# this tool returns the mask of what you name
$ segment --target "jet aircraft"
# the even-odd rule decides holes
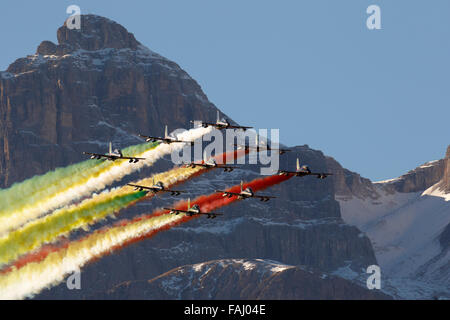
[[[241,181],[241,186],[240,184],[241,191],[238,193],[230,192],[228,191],[216,190],[216,192],[221,192],[223,193],[223,197],[227,197],[230,198],[234,196],[237,196],[239,200],[240,199],[244,200],[248,198],[259,198],[260,200],[261,201],[266,202],[273,198],[277,198],[273,196],[258,195],[254,193],[252,189],[248,187],[244,189],[243,186],[243,181]]]
[[[179,215],[177,214],[183,213],[189,216],[202,215],[207,215],[207,218],[213,219],[222,214],[218,213],[208,212],[202,212],[198,204],[194,204],[191,208],[190,203],[190,197],[188,200],[188,205],[186,210],[175,209],[171,208],[164,208],[164,210],[169,210],[169,213]]]
[[[136,163],[140,161],[141,160],[145,160],[145,158],[131,157],[125,157],[120,149],[116,149],[112,150],[112,144],[110,141],[109,148],[109,152],[105,154],[92,153],[88,152],[83,152],[83,154],[89,155],[91,159],[98,159],[105,158],[106,160],[113,161],[120,159],[130,160],[128,161],[131,163]]]

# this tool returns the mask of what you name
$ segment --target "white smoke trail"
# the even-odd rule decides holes
[[[145,235],[151,231],[173,223],[183,218],[185,215],[173,215],[169,214],[149,218],[134,222],[124,226],[117,226],[109,229],[104,232],[97,232],[79,241],[71,243],[67,248],[51,253],[42,261],[29,263],[18,270],[14,270],[0,276],[0,299],[6,300],[17,299],[23,299],[38,293],[42,290],[57,284],[64,280],[64,277],[78,270],[91,260],[101,256],[110,251],[114,246],[119,246],[130,239]]]
[[[126,161],[108,168],[96,176],[90,178],[83,183],[72,186],[67,186],[68,188],[61,192],[39,201],[11,214],[0,216],[0,235],[18,227],[29,221],[40,217],[50,211],[66,205],[77,199],[103,189],[114,182],[144,167],[150,166],[162,157],[173,152],[179,151],[186,145],[182,143],[162,144],[137,156],[142,157],[146,159],[132,165]],[[204,128],[200,127],[183,132],[178,135],[178,139],[185,141],[193,141],[212,131],[212,127]]]
[[[72,232],[80,228],[86,229],[91,225],[114,214],[136,202],[148,198],[147,192],[136,192],[133,187],[127,186],[104,191],[100,194],[96,194],[80,203],[75,205],[70,205],[54,211],[44,217],[34,220],[11,232],[0,238],[0,267],[16,259],[27,252],[35,250],[45,244],[56,241],[61,236],[67,236]],[[171,170],[154,175],[150,178],[143,179],[135,183],[141,185],[146,185],[151,184],[153,179],[162,183],[169,188],[174,184],[185,180],[206,169],[199,167],[193,168],[177,167]]]

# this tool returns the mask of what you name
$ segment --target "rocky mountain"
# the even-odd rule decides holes
[[[264,205],[261,201],[247,200],[239,202],[222,209],[225,215],[216,220],[198,219],[164,232],[105,257],[83,268],[82,277],[82,291],[68,291],[64,283],[55,288],[42,293],[38,298],[84,298],[100,295],[118,284],[128,281],[146,281],[179,266],[199,263],[219,259],[268,259],[291,265],[306,265],[329,273],[344,270],[364,276],[367,266],[377,263],[369,239],[355,227],[346,224],[341,220],[338,202],[334,198],[334,190],[332,180],[321,180],[311,177],[301,179],[291,180],[265,191],[275,194],[277,198]],[[218,172],[210,172],[183,185],[194,196],[207,193],[239,183],[240,179],[250,180],[259,176],[258,168],[252,165],[246,165],[240,170],[236,170],[230,173]],[[288,168],[295,162],[294,157],[300,156],[308,163],[314,163],[318,169],[326,169],[324,154],[303,146],[294,148],[293,154],[286,158],[280,158],[282,167]],[[164,195],[121,212],[121,217],[128,217],[145,212],[149,212],[176,199]],[[358,285],[362,287],[366,284],[359,281]],[[324,296],[329,294],[323,291]]]
[[[127,281],[116,286],[104,293],[93,297],[95,299],[157,299],[161,300],[172,299],[196,300],[219,299],[224,300],[255,299],[280,299],[284,300],[303,299],[327,299],[331,300],[354,299],[360,300],[391,299],[391,297],[378,291],[369,291],[349,281],[339,277],[301,266],[291,266],[268,260],[254,259],[226,259],[179,267],[147,281]]]
[[[18,59],[0,74],[0,151],[0,187],[7,187],[16,182],[67,164],[84,160],[81,152],[107,150],[107,142],[112,141],[115,146],[122,147],[141,142],[135,135],[140,132],[146,134],[163,134],[165,124],[169,124],[169,129],[189,128],[189,119],[215,120],[217,110],[202,91],[198,83],[175,63],[153,52],[141,44],[122,26],[108,19],[92,15],[82,15],[82,30],[70,30],[64,24],[57,32],[58,45],[46,40],[39,45],[35,54]]]
[[[450,145],[443,159],[428,162],[397,178],[372,183],[370,180],[362,178],[357,174],[342,168],[337,169],[344,173],[345,179],[335,179],[336,199],[339,201],[343,220],[348,224],[356,226],[369,237],[374,248],[377,260],[385,274],[393,284],[399,295],[412,298],[434,297],[436,294],[450,297],[450,254],[449,250],[450,242],[450,191],[448,183],[450,176]],[[328,160],[338,166],[332,158]]]
[[[267,191],[278,197],[268,203],[250,200],[241,201],[223,209],[226,214],[219,220],[197,219],[125,248],[86,266],[82,271],[82,290],[68,291],[65,283],[41,293],[36,299],[57,298],[61,299],[103,297],[109,298],[146,297],[175,297],[161,288],[163,282],[171,281],[180,269],[194,278],[181,278],[180,283],[203,283],[206,289],[198,291],[195,286],[187,287],[186,297],[198,297],[211,294],[213,279],[222,279],[223,283],[238,288],[234,291],[222,288],[214,294],[221,296],[248,298],[319,298],[386,298],[383,294],[365,289],[366,267],[379,263],[369,229],[348,217],[370,216],[371,211],[346,210],[352,201],[383,202],[386,194],[409,194],[435,181],[439,177],[444,161],[421,169],[434,174],[420,173],[401,184],[375,184],[340,166],[338,162],[319,151],[305,145],[290,148],[294,151],[280,157],[280,168],[294,168],[296,156],[316,170],[332,171],[335,175],[322,181],[312,177],[294,178]],[[197,83],[175,63],[148,49],[123,27],[108,19],[93,15],[82,15],[82,30],[70,30],[64,25],[57,31],[58,45],[44,40],[35,54],[17,60],[4,72],[0,72],[0,147],[4,152],[0,154],[0,186],[7,187],[13,183],[83,159],[80,151],[106,150],[109,140],[119,147],[139,143],[136,132],[162,134],[164,125],[168,124],[171,130],[181,127],[188,128],[190,119],[214,121],[217,108],[210,102]],[[212,171],[183,185],[196,196],[239,183],[240,179],[249,180],[259,176],[259,166],[245,165],[231,173]],[[125,218],[148,212],[176,200],[168,195],[141,203],[122,212],[120,216]],[[150,169],[141,171],[140,176],[171,167],[170,159],[163,159]],[[259,270],[277,267],[273,264],[290,266],[281,272],[257,278]],[[211,273],[203,280],[201,272],[191,272],[202,263],[211,268]],[[255,269],[242,271],[240,260],[255,264]],[[448,234],[443,232],[439,240],[445,244]],[[86,231],[79,231],[74,237],[82,236]],[[255,284],[248,279],[260,279]],[[448,186],[448,178],[441,183]]]

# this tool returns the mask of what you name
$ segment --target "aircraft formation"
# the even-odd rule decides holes
[[[255,194],[250,187],[244,188],[244,182],[241,181],[239,192],[232,192],[220,190],[215,191],[221,193],[223,197],[236,197],[241,200],[252,198],[258,199],[264,203],[276,197],[271,195],[263,195]],[[102,159],[110,161],[115,161],[120,159],[127,160],[131,163],[136,163],[146,158],[130,157],[124,155],[120,149],[116,149],[112,150],[112,144],[110,141],[109,148],[109,152],[105,154],[85,152],[83,154],[89,155],[91,159]],[[280,170],[277,173],[285,176],[290,175],[299,177],[310,176],[315,176],[319,179],[324,179],[333,173],[317,172],[312,172],[310,168],[306,165],[300,166],[300,162],[297,157],[296,167],[296,171]],[[128,183],[127,185],[133,187],[138,191],[146,191],[155,194],[167,192],[174,196],[177,196],[188,191],[167,189],[161,181],[155,182],[154,178],[151,186],[147,186]],[[164,208],[164,210],[168,210],[170,214],[178,214],[183,213],[189,216],[200,215],[206,215],[207,218],[213,219],[224,214],[212,212],[203,212],[197,204],[190,205],[190,198],[188,198],[188,204],[186,210],[170,208]],[[217,163],[214,158],[207,159],[204,152],[202,161],[196,162],[186,163],[185,166],[191,168],[199,167],[210,168],[219,168],[224,170],[224,172],[230,172],[237,168],[237,167]],[[226,118],[220,119],[218,110],[216,123],[202,122],[199,125],[205,128],[209,127],[213,127],[219,130],[226,129],[241,130],[245,131],[253,127],[232,125]],[[165,129],[164,137],[157,137],[138,134],[139,137],[143,138],[147,142],[154,142],[159,141],[164,144],[179,143],[184,143],[194,145],[194,141],[184,141],[168,134],[168,128],[166,124]],[[268,145],[260,145],[258,139],[258,135],[256,135],[256,142],[255,146],[250,146],[234,144],[238,149],[243,149],[246,151],[268,151],[277,152],[281,155],[292,150],[288,149],[273,149]]]

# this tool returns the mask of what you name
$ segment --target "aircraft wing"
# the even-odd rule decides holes
[[[169,208],[162,208],[165,210],[169,210],[171,214],[172,213],[175,213],[177,215],[181,213],[189,214],[187,213],[190,213],[186,210],[184,210]]]
[[[300,176],[300,177],[313,175],[314,176],[318,176],[316,177],[320,179],[324,179],[328,176],[333,174],[331,173],[323,173],[305,172],[299,172],[289,171],[279,170],[278,173],[280,175],[291,175]]]
[[[225,172],[230,172],[237,168],[236,167],[224,165],[222,164],[211,165],[206,163],[192,163],[194,162],[185,165],[188,167],[195,168],[196,166],[200,166],[206,168],[219,168],[224,169]]]
[[[144,139],[148,142],[163,141],[166,139],[159,137],[148,136],[139,134],[138,135],[138,136]]]
[[[105,158],[112,159],[116,159],[121,158],[118,156],[110,155],[94,153],[87,152],[83,152],[83,154],[89,155],[93,158],[98,158],[96,159]]]
[[[295,175],[298,173],[296,172],[283,170],[279,170],[278,173],[280,175],[291,175],[289,174],[293,175]]]
[[[156,188],[150,187],[128,183],[127,185],[134,187],[135,187],[135,189],[140,191],[147,190],[154,192],[157,192],[158,190]]]
[[[331,173],[311,173],[308,175],[313,175],[317,176],[318,179],[324,179],[328,176],[333,174]]]
[[[228,129],[241,129],[245,131],[245,130],[253,128],[254,127],[240,126],[229,125],[227,128]]]
[[[217,124],[215,123],[203,122],[200,124],[204,127],[210,126],[214,126],[217,127]]]
[[[202,163],[197,163],[191,162],[193,163],[187,163],[186,165],[187,167],[196,168],[194,167],[199,166],[207,168],[213,167],[212,166]]]
[[[217,163],[216,168],[221,168],[225,170],[223,171],[228,171],[230,172],[234,170],[235,169],[237,168],[235,167],[222,164],[218,164]]]
[[[133,160],[145,160],[146,158],[133,157],[121,156],[116,158],[120,159]]]
[[[223,193],[225,197],[226,196],[238,196],[241,194],[239,193],[231,192],[220,190],[216,190],[217,193]]]
[[[189,141],[175,140],[171,140],[170,143],[176,142],[179,143],[184,143],[192,145],[194,145],[194,141]]]
[[[265,146],[258,146],[260,147],[252,146],[247,146],[243,145],[235,144],[233,145],[239,148],[237,149],[241,149],[242,148],[246,150],[250,150],[250,149],[258,151],[265,150],[273,151],[277,151],[281,154],[292,151],[291,149],[273,149],[269,147]]]
[[[171,193],[171,195],[177,196],[181,194],[182,193],[186,193],[186,191],[174,190],[170,189],[166,189],[164,190],[163,191],[163,192],[167,192]]]
[[[216,123],[212,123],[206,122],[195,121],[191,120],[190,122],[194,124],[194,125],[197,124],[199,126],[201,126],[205,128],[209,126],[216,126]]]
[[[163,190],[152,187],[150,187],[128,183],[127,185],[134,187],[135,187],[135,189],[140,191],[147,190],[148,190],[154,193],[161,192],[166,192],[171,193],[171,194],[176,196],[186,192],[186,191],[177,190],[167,189],[163,189]]]
[[[185,141],[174,139],[170,139],[166,138],[149,136],[138,134],[138,136],[146,140],[146,142],[152,142],[159,141],[169,143],[187,143],[193,145],[194,143],[194,141]]]

